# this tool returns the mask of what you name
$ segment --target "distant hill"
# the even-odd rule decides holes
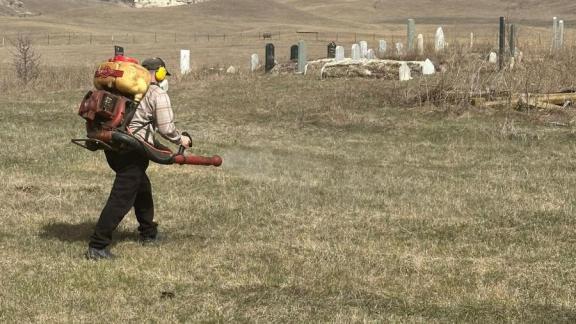
[[[570,28],[576,21],[576,0],[513,0],[509,1],[493,0],[344,0],[211,0],[207,2],[196,0],[160,0],[164,2],[173,1],[188,1],[196,5],[176,7],[135,9],[130,5],[137,1],[149,2],[159,0],[0,0],[0,22],[0,27],[5,32],[25,31],[66,32],[99,32],[122,31],[133,32],[168,31],[210,33],[247,32],[261,30],[346,30],[367,31],[378,30],[387,25],[405,24],[406,18],[416,18],[418,24],[495,25],[499,16],[506,16],[527,25],[540,26],[550,26],[552,16],[562,17]],[[36,14],[40,15],[15,21],[6,16],[28,16]]]

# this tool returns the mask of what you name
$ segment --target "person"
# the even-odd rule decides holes
[[[111,259],[115,257],[109,250],[112,239],[112,234],[127,213],[134,207],[135,215],[139,224],[138,230],[141,243],[145,245],[156,242],[158,238],[157,224],[154,220],[154,208],[151,184],[146,172],[149,162],[148,158],[137,151],[133,150],[125,152],[105,151],[106,159],[110,167],[116,175],[109,197],[101,213],[93,234],[90,238],[88,250],[85,255],[90,260]],[[141,140],[154,145],[156,141],[153,136],[157,131],[162,137],[175,144],[179,144],[187,148],[191,146],[191,139],[180,132],[174,124],[174,116],[169,97],[166,91],[168,82],[166,77],[171,75],[167,71],[165,62],[159,57],[143,60],[142,65],[150,72],[152,81],[148,90],[138,107],[128,127],[128,131]]]

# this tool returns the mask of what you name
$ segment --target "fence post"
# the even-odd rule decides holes
[[[50,34],[47,34],[47,45],[50,45]]]

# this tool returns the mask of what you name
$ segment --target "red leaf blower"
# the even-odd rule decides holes
[[[177,153],[160,144],[154,146],[137,138],[128,130],[127,125],[132,118],[139,103],[124,96],[116,94],[106,90],[92,90],[86,94],[80,106],[78,114],[86,120],[87,139],[72,139],[73,143],[92,151],[103,149],[118,151],[137,150],[154,162],[165,165],[176,164],[184,164],[212,166],[219,167],[222,163],[222,158],[216,155],[211,157],[184,154],[185,148],[181,145]],[[187,133],[183,132],[182,136],[191,136]]]

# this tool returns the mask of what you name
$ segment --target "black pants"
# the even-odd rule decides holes
[[[106,158],[110,167],[115,171],[116,177],[110,195],[106,204],[102,211],[94,232],[89,243],[90,247],[101,249],[109,245],[112,240],[112,234],[127,213],[134,207],[137,220],[140,223],[138,229],[140,233],[141,237],[155,237],[157,234],[157,224],[153,221],[154,215],[154,208],[150,181],[146,173],[149,162],[147,158],[141,155],[136,151],[121,153],[106,151]]]

